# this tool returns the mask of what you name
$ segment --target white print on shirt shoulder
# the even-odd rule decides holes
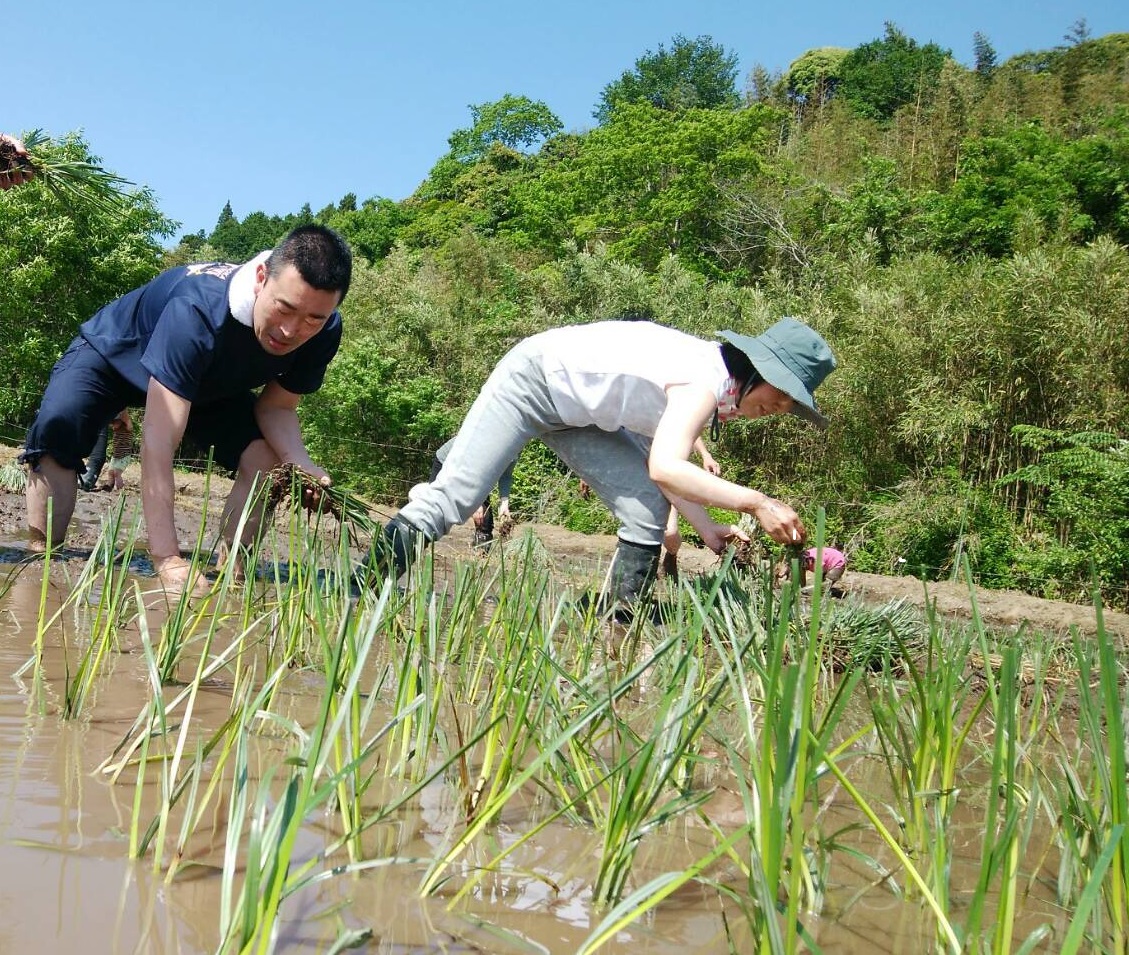
[[[187,275],[192,276],[206,275],[216,277],[221,279],[225,279],[238,269],[238,265],[226,263],[201,263],[203,264],[187,265]]]

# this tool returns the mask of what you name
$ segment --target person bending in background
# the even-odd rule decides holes
[[[340,343],[342,326],[338,308],[350,285],[352,260],[348,244],[332,230],[311,224],[294,230],[275,247],[242,265],[210,263],[173,268],[106,306],[87,321],[55,367],[20,458],[29,468],[26,496],[30,548],[44,549],[48,538],[48,504],[53,500],[51,542],[61,544],[74,511],[78,474],[99,430],[123,408],[145,406],[141,448],[143,509],[151,557],[163,587],[170,593],[192,587],[189,564],[182,559],[174,519],[173,455],[185,434],[201,447],[213,447],[215,461],[236,473],[221,519],[221,534],[229,547],[255,478],[282,463],[292,463],[328,486],[329,474],[312,462],[302,439],[296,410],[302,395],[318,390]],[[261,512],[250,516],[244,537],[254,534]],[[314,490],[305,503],[316,505]],[[203,580],[192,589],[202,593]]]
[[[628,608],[644,596],[654,578],[672,503],[688,519],[707,547],[719,554],[731,539],[748,539],[737,525],[714,522],[704,505],[755,515],[765,532],[779,543],[803,542],[807,532],[793,508],[756,490],[724,480],[689,462],[694,443],[708,425],[714,435],[721,421],[791,412],[817,424],[825,424],[812,393],[836,365],[830,347],[813,329],[795,319],[783,318],[757,337],[720,331],[722,342],[708,341],[650,322],[609,321],[552,329],[521,341],[499,362],[470,408],[436,481],[425,486],[385,527],[353,577],[361,584],[376,585],[386,574],[397,578],[407,570],[417,546],[437,540],[468,518],[529,440],[540,437],[597,495],[621,522],[611,577],[611,596],[618,608]]]
[[[102,490],[107,491],[122,490],[124,486],[123,472],[130,464],[133,451],[133,425],[128,409],[124,409],[109,423],[112,434],[112,448],[108,474],[106,483],[102,485]]]
[[[799,584],[802,589],[807,586],[807,574],[815,571],[817,559],[819,560],[822,568],[824,582],[829,586],[837,584],[842,578],[847,566],[847,557],[841,550],[825,546],[820,551],[815,548],[808,548],[800,554],[798,559],[799,571]],[[787,556],[777,564],[776,577],[780,580],[791,579],[791,557]]]
[[[663,540],[662,572],[669,579],[678,580],[678,553],[683,542],[679,528],[679,513],[676,507],[671,507]],[[699,435],[692,448],[698,455],[701,462],[701,467],[710,474],[720,477],[721,471],[720,466]]]
[[[90,492],[98,489],[98,480],[106,461],[109,446],[110,426],[106,425],[99,432],[98,437],[93,447],[87,456],[85,472],[79,476],[78,481],[79,486],[82,490]]]

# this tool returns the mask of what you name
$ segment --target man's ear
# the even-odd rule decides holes
[[[254,295],[257,297],[265,285],[268,275],[267,266],[265,262],[261,262],[257,264],[255,274]]]

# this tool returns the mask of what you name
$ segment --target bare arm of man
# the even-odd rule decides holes
[[[328,473],[312,461],[303,441],[297,411],[301,396],[287,390],[277,383],[272,381],[266,385],[255,406],[255,417],[263,436],[281,463],[293,464],[325,484],[331,483]]]
[[[150,379],[146,400],[145,421],[141,442],[142,502],[149,542],[149,552],[162,584],[169,592],[178,592],[186,587],[189,577],[189,564],[181,557],[174,517],[174,490],[173,463],[174,453],[182,438],[187,424],[191,403],[172,392],[155,379]]]

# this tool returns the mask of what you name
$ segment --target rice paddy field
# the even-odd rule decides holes
[[[189,953],[372,951],[386,953],[1129,952],[1126,644],[1103,625],[1058,634],[985,623],[970,587],[967,615],[956,619],[902,600],[831,599],[818,579],[813,593],[774,588],[768,571],[736,569],[729,560],[659,585],[655,612],[624,627],[601,617],[588,597],[607,571],[601,559],[565,568],[535,535],[519,531],[487,558],[440,563],[425,554],[406,583],[350,599],[347,574],[357,545],[334,524],[284,512],[244,560],[256,572],[241,582],[232,564],[202,564],[212,586],[207,599],[166,601],[133,546],[139,518],[126,496],[107,509],[89,550],[32,561],[12,550],[0,566],[0,893],[0,950]],[[204,518],[196,550],[209,550]]]

